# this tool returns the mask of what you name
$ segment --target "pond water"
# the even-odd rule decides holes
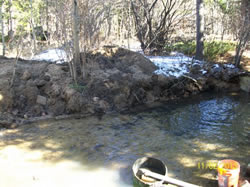
[[[145,109],[141,108],[129,113],[104,115],[101,120],[94,116],[82,119],[55,121],[49,121],[25,125],[13,130],[0,130],[0,186],[7,187],[41,187],[96,186],[119,187],[132,186],[132,177],[131,166],[136,159],[145,156],[152,156],[160,159],[166,163],[169,171],[169,176],[204,186],[217,186],[216,175],[216,170],[207,168],[207,163],[227,158],[238,160],[243,167],[250,162],[250,98],[248,94],[235,94],[226,95],[204,94],[177,101],[172,101],[168,103]]]

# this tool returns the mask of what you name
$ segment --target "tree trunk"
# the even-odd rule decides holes
[[[36,45],[36,36],[34,28],[33,17],[33,4],[32,0],[30,0],[30,12],[31,10],[30,15],[30,26],[32,31],[32,35],[33,47],[32,53],[35,54],[37,50]]]
[[[12,32],[13,30],[13,26],[12,13],[12,8],[11,10],[12,6],[12,0],[9,0],[9,31]]]
[[[203,0],[196,0],[196,52],[195,59],[200,60],[204,59],[203,58],[204,41],[203,40],[204,30],[204,26],[203,5]]]
[[[0,13],[1,25],[2,30],[1,28],[2,33],[1,31],[2,35],[2,53],[4,57],[5,55],[5,44],[4,31],[4,27],[3,14],[2,9],[3,11],[3,2],[2,0],[0,7],[1,5],[0,9]]]
[[[250,31],[249,33],[250,27],[250,1],[248,0],[242,0],[241,3],[241,8],[240,12],[241,16],[240,25],[241,23],[240,28],[241,28],[239,32],[240,32],[239,36],[240,35],[238,44],[236,48],[235,63],[235,64],[237,67],[241,65],[240,64],[241,58],[246,48],[247,44],[250,40]]]
[[[50,39],[49,34],[50,31],[49,30],[49,0],[46,0],[46,27],[47,35],[45,32],[44,34],[47,40],[49,46],[50,43]]]
[[[9,10],[8,8],[9,14],[9,16],[8,25],[9,23],[8,28],[8,44],[7,44],[10,50],[11,50],[13,46],[12,47],[11,41],[12,41],[14,37],[13,24],[12,9],[12,0],[9,0]]]
[[[77,73],[76,71],[77,67],[80,67],[80,56],[79,39],[79,25],[78,6],[78,2],[79,1],[75,0],[73,2],[73,29],[74,45],[74,63],[73,65],[74,77],[73,77],[76,84],[77,82]],[[82,72],[83,73],[83,77],[85,77],[84,73]],[[82,68],[81,69],[82,71]]]

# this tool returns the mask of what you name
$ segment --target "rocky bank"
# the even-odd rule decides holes
[[[80,80],[78,85],[75,85],[70,76],[68,64],[58,65],[46,62],[18,60],[16,70],[16,75],[13,86],[10,87],[13,71],[13,63],[15,59],[0,58],[0,127],[13,127],[26,122],[33,118],[40,117],[39,119],[64,115],[79,114],[83,115],[96,114],[101,115],[110,111],[120,111],[127,110],[137,105],[149,104],[158,101],[165,101],[200,93],[207,90],[240,91],[239,79],[245,73],[236,68],[232,68],[228,66],[210,64],[206,63],[201,66],[196,64],[189,66],[190,73],[178,78],[174,77],[155,74],[157,67],[148,59],[141,54],[120,48],[112,47],[105,47],[97,51],[94,51],[86,55],[88,75],[87,81]],[[201,73],[201,69],[206,70],[206,74]]]

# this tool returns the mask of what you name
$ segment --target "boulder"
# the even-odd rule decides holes
[[[31,71],[26,70],[26,72],[25,70],[21,78],[21,79],[26,81],[30,79],[32,75],[30,72]]]
[[[81,112],[81,111],[83,104],[83,99],[81,94],[77,92],[76,93],[69,98],[68,98],[69,100],[67,101],[66,110],[70,113],[74,113]]]
[[[42,105],[44,105],[44,107],[47,103],[47,98],[43,96],[39,95],[37,97],[36,103]]]
[[[39,91],[37,87],[35,86],[29,86],[29,85],[25,87],[23,91],[22,89],[22,94],[27,100],[27,105],[32,106],[35,104],[36,104],[37,99],[37,95],[39,95]]]

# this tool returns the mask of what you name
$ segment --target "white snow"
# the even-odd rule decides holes
[[[219,65],[218,64],[214,64],[215,69],[216,68],[219,68]]]
[[[201,66],[203,63],[203,62],[195,60],[180,53],[174,53],[173,52],[174,56],[145,56],[149,59],[156,65],[159,69],[154,72],[157,74],[162,74],[166,76],[172,76],[179,77],[185,74],[189,73],[189,67],[190,67],[197,64]],[[202,71],[203,74],[207,73],[204,71]]]
[[[231,69],[236,68],[235,65],[231,64],[230,64],[224,64],[224,67],[229,68],[233,68]]]
[[[207,73],[207,71],[206,70],[202,70],[202,73],[203,75]]]
[[[64,50],[60,49],[48,49],[50,50],[43,51],[43,52],[39,54],[34,56],[32,59],[33,60],[41,61],[56,62],[56,64],[60,64],[70,61],[70,58],[69,60],[67,54]]]

